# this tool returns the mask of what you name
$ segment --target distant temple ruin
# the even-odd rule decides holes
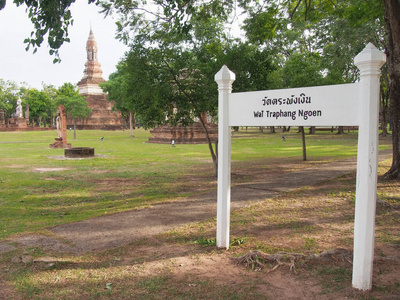
[[[171,126],[167,124],[159,126],[149,132],[152,134],[148,141],[149,143],[172,144],[199,144],[208,143],[204,129],[199,120],[195,120],[194,123],[187,126],[184,126],[180,124],[176,126]],[[210,121],[206,113],[203,113],[202,116],[203,121],[206,127],[210,138],[213,143],[218,139],[218,126]]]
[[[87,101],[89,107],[92,111],[89,117],[84,119],[80,119],[76,121],[76,127],[79,129],[91,129],[114,130],[123,130],[126,126],[126,122],[119,112],[112,110],[113,104],[107,100],[107,94],[103,92],[99,84],[100,83],[105,81],[102,76],[101,64],[98,61],[97,52],[98,48],[91,27],[86,46],[87,56],[87,61],[85,64],[84,75],[82,79],[78,82],[79,92]],[[67,128],[73,128],[73,121],[71,118],[67,118]]]

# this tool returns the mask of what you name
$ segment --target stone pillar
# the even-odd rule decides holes
[[[64,144],[68,143],[67,142],[67,138],[66,121],[66,114],[65,107],[62,105],[60,105],[58,109],[60,113],[61,121],[61,137]]]
[[[29,106],[30,105],[26,104],[25,109],[25,119],[27,119],[27,123],[29,124]]]
[[[57,119],[58,124],[57,128],[58,136],[53,144],[50,144],[50,148],[71,148],[71,144],[67,143],[67,139],[66,120],[66,113],[65,108],[63,105],[59,105],[57,113],[58,117],[58,121]]]

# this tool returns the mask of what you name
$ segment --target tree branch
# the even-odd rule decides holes
[[[291,13],[289,13],[289,16],[292,21],[293,16],[297,10],[302,0],[298,0],[298,1],[295,7]]]

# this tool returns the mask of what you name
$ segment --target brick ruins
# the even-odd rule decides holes
[[[90,117],[83,119],[77,120],[76,125],[78,129],[91,129],[114,130],[123,130],[126,126],[126,122],[119,112],[112,110],[113,104],[107,100],[107,95],[102,90],[98,84],[105,81],[102,76],[101,64],[98,62],[97,53],[97,45],[91,28],[90,30],[89,37],[86,44],[87,58],[87,62],[85,63],[84,76],[78,83],[79,91],[80,94],[85,97],[89,107],[92,111]],[[67,118],[67,128],[73,128],[73,121],[69,118]]]
[[[154,143],[171,144],[173,140],[175,144],[200,144],[207,143],[208,141],[205,134],[204,129],[199,121],[185,127],[181,125],[178,125],[173,127],[169,125],[163,125],[156,128],[150,131],[151,135],[148,142],[150,143]],[[218,138],[218,127],[215,123],[207,122],[207,116],[204,112],[202,118],[208,131],[209,136],[213,144]]]

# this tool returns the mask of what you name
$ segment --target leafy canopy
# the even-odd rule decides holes
[[[88,104],[84,98],[80,95],[78,91],[72,83],[66,83],[60,87],[57,91],[56,101],[57,107],[60,105],[64,105],[67,115],[69,115],[71,119],[85,118],[90,116],[91,110],[88,106]]]
[[[0,80],[0,110],[4,110],[5,116],[6,118],[10,118],[11,114],[15,112],[15,108],[17,104],[17,101],[19,93],[19,88],[15,82],[9,81],[5,81],[1,79]]]

